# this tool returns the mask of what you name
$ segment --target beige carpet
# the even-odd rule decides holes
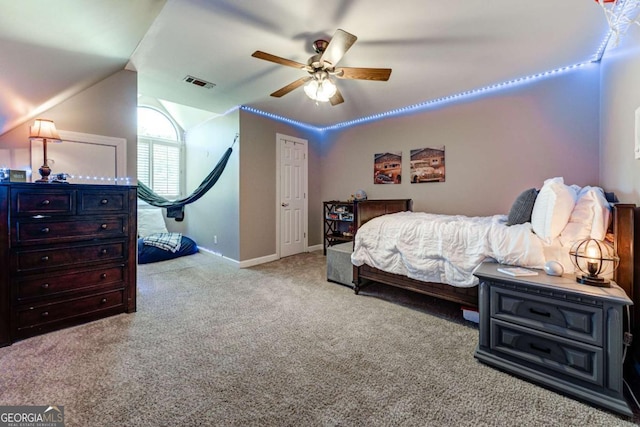
[[[201,253],[175,261],[139,266],[138,313],[121,315],[22,341],[0,349],[0,405],[64,405],[67,426],[479,426],[613,426],[634,424],[609,412],[595,408],[508,375],[477,362],[473,357],[478,334],[476,325],[464,321],[452,306],[426,297],[379,285],[368,287],[357,297],[349,288],[325,281],[325,258],[319,252],[295,256],[249,269],[238,270],[213,255]]]

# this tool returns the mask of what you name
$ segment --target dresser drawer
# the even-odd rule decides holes
[[[58,322],[102,311],[113,309],[120,307],[124,307],[124,291],[121,289],[113,291],[102,293],[55,303],[26,306],[18,308],[16,315],[17,319],[17,331],[21,330]]]
[[[597,347],[563,338],[500,321],[495,319],[491,319],[491,350],[500,352],[549,370],[600,386],[604,385],[604,370],[603,349]]]
[[[35,270],[68,266],[101,261],[117,261],[124,262],[126,251],[126,242],[112,242],[87,245],[61,246],[63,247],[32,250],[18,250],[15,252],[14,259],[17,271],[22,272]]]
[[[15,293],[14,298],[17,303],[21,303],[38,298],[49,297],[47,298],[62,297],[71,293],[108,287],[116,287],[122,285],[125,280],[125,265],[119,266],[103,267],[95,269],[80,271],[74,270],[74,273],[58,274],[48,274],[41,277],[29,277],[16,280],[14,285]]]
[[[128,203],[127,192],[118,191],[120,192],[104,190],[106,191],[79,191],[78,198],[78,214],[90,214],[113,213],[127,213],[128,209]]]
[[[15,223],[15,231],[12,235],[14,244],[47,243],[108,238],[118,237],[122,237],[126,235],[127,218],[123,216],[121,217],[107,217],[87,219],[80,218],[78,219],[58,221],[47,218],[42,220],[24,219],[18,219]]]
[[[47,184],[41,184],[32,190],[20,190],[12,191],[12,212],[19,215],[25,214],[38,215],[67,214],[75,214],[75,192],[69,190],[44,188],[39,186],[47,186]]]
[[[594,345],[603,346],[603,311],[601,307],[580,304],[554,299],[551,305],[549,298],[533,295],[493,286],[491,290],[491,317],[548,332]]]

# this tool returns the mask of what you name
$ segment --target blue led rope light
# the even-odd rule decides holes
[[[384,112],[347,121],[324,127],[315,126],[278,115],[270,113],[251,107],[241,105],[240,109],[259,115],[296,126],[318,132],[322,132],[344,128],[413,112],[422,111],[467,98],[538,80],[554,75],[574,70],[591,64],[600,62],[609,45],[614,32],[610,29],[599,46],[596,52],[589,61],[580,63],[503,82],[476,89],[466,91],[456,94],[438,98]],[[620,0],[616,7],[623,8],[627,0]]]
[[[557,69],[519,78],[488,86],[459,93],[419,103],[377,114],[349,121],[339,123],[318,129],[323,131],[328,130],[333,130],[373,121],[387,117],[398,116],[410,112],[419,111],[435,107],[462,99],[486,93],[545,78],[549,76],[567,72],[591,64],[596,61],[589,61],[559,68]]]
[[[267,117],[275,120],[293,125],[301,128],[305,128],[314,131],[318,132],[324,129],[302,122],[287,118],[276,114],[270,113],[251,107],[242,105],[239,109],[246,111],[265,117]]]
[[[314,126],[278,115],[260,110],[252,107],[244,106],[239,107],[243,110],[279,121],[318,132],[322,132],[347,127],[413,112],[424,110],[478,95],[541,79],[580,68],[596,62],[594,59],[590,61],[576,64],[544,72],[499,83],[476,89],[466,91],[456,94],[443,97],[380,113],[324,127],[320,127]]]
[[[610,29],[601,43],[598,49],[594,55],[592,61],[593,62],[600,62],[608,46],[610,41],[613,34],[613,30]]]

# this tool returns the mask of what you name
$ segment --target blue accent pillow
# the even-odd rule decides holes
[[[194,253],[198,252],[198,246],[193,240],[183,235],[182,237],[180,249],[174,253],[173,252],[149,245],[145,245],[142,238],[138,238],[138,264],[143,264],[174,259],[182,256],[194,254]]]
[[[610,203],[619,203],[619,200],[615,194],[616,193],[610,192],[605,192],[605,196],[606,200]]]

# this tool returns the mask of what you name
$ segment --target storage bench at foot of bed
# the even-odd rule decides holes
[[[327,280],[352,287],[353,277],[353,266],[351,262],[351,255],[353,251],[353,242],[347,242],[341,244],[335,245],[327,248],[327,254],[326,258],[327,268]]]

